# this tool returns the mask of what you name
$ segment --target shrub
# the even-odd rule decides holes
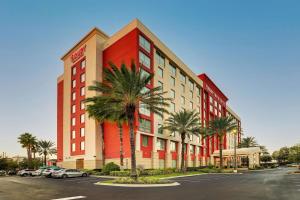
[[[199,169],[199,167],[187,167],[187,171],[198,171]]]
[[[112,162],[108,163],[104,166],[102,170],[103,174],[108,175],[109,175],[111,171],[120,171],[120,167],[116,164]]]
[[[115,176],[122,177],[130,176],[130,171],[111,171],[109,175],[111,176]]]
[[[203,169],[198,169],[198,171],[205,173],[219,173],[224,172],[220,169],[214,168],[201,168]]]
[[[121,178],[116,179],[112,182],[114,183],[121,184],[161,184],[170,183],[170,181],[168,180],[162,180],[158,178],[152,178],[146,177],[138,178],[137,182],[136,180],[129,177],[123,177]]]

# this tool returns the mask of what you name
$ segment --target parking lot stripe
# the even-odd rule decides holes
[[[56,199],[51,199],[54,200],[70,200],[79,199],[83,199],[87,197],[85,196],[76,196],[72,197],[68,197]]]

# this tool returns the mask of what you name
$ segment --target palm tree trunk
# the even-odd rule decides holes
[[[133,118],[129,118],[130,135],[130,140],[131,156],[131,177],[135,179],[137,179],[136,164],[135,146],[135,140],[134,127],[134,123]]]
[[[181,145],[182,143],[181,150],[181,171],[184,172],[185,172],[185,160],[184,158],[185,154],[184,149],[185,151],[184,147],[185,137],[185,133],[181,133]]]
[[[46,159],[47,154],[44,154],[44,164],[46,167],[47,163],[47,157]]]
[[[123,131],[122,124],[118,123],[119,132],[120,142],[120,167],[122,171],[124,168],[124,164],[123,159],[124,161],[123,148]]]
[[[28,162],[30,162],[30,151],[28,146],[27,148],[27,152]]]
[[[220,164],[220,168],[222,171],[223,167],[223,155],[222,157],[223,143],[222,145],[223,141],[222,136],[220,136],[219,139],[219,152]]]

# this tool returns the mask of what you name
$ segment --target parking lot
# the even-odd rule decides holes
[[[17,176],[0,178],[0,200],[25,200],[29,199],[46,200],[57,199],[68,200],[73,199],[126,200],[145,200],[162,199],[167,200],[186,199],[193,200],[210,199],[235,200],[260,199],[264,200],[271,199],[278,199],[299,200],[300,192],[300,175],[287,175],[288,169],[277,169],[271,170],[252,172],[241,174],[209,174],[197,176],[177,178],[173,180],[180,182],[181,186],[169,187],[145,188],[131,188],[103,186],[93,184],[106,179],[94,177],[83,177],[63,179],[56,179],[40,177],[19,177]]]

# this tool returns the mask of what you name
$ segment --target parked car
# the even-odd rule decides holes
[[[88,175],[87,173],[76,169],[61,169],[61,170],[53,172],[52,177],[56,178],[60,178],[77,177],[87,177]]]
[[[50,167],[46,169],[42,172],[42,173],[43,176],[47,177],[51,177],[53,172],[55,172],[61,170],[61,168],[55,167]]]
[[[6,174],[7,173],[3,170],[0,170],[0,176],[5,176]]]
[[[25,169],[18,171],[17,175],[22,176],[32,176],[32,173],[36,170],[32,169]]]
[[[10,176],[18,174],[17,173],[17,171],[15,170],[9,170],[7,173],[7,175],[11,175]]]

